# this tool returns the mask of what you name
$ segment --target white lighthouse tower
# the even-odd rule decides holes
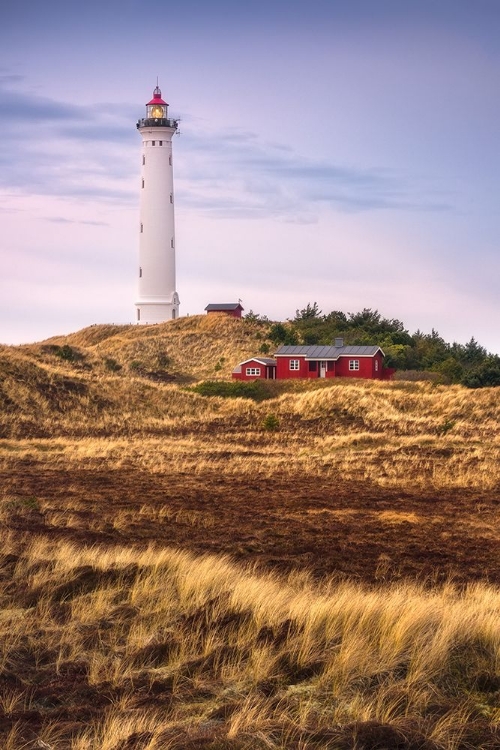
[[[172,138],[178,127],[178,121],[168,118],[168,105],[162,98],[158,84],[153,93],[153,98],[146,104],[146,117],[137,121],[137,128],[142,138],[142,153],[140,219],[139,266],[139,297],[136,303],[138,323],[157,323],[177,318],[179,313],[179,298],[176,291],[175,268],[174,196],[173,183]]]

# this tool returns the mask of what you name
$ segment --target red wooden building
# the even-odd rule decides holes
[[[252,380],[258,378],[295,379],[350,377],[355,378],[390,380],[394,373],[393,369],[384,367],[384,354],[380,346],[343,346],[343,339],[336,339],[334,346],[309,345],[283,346],[278,349],[273,360],[254,358],[241,363],[233,372],[233,378]],[[264,368],[273,366],[258,363],[275,363],[272,375],[268,374],[273,370]]]
[[[276,360],[271,358],[259,357],[255,357],[241,363],[233,370],[232,375],[233,379],[245,380],[268,379],[276,379]]]
[[[240,318],[242,317],[242,312],[244,309],[239,301],[238,303],[212,303],[207,305],[205,309],[208,315],[213,314],[223,314],[227,315],[231,317]]]

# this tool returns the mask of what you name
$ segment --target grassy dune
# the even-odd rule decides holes
[[[424,383],[347,381],[273,384],[265,401],[200,396],[189,388],[200,379],[228,378],[235,363],[257,352],[262,342],[260,329],[243,321],[195,316],[159,326],[98,326],[29,346],[0,348],[0,517],[4,542],[0,559],[0,746],[9,750],[119,750],[285,748],[296,750],[494,750],[500,746],[500,611],[499,389],[470,390]]]
[[[62,542],[27,540],[20,550],[18,540],[7,540],[1,567],[10,584],[2,596],[1,618],[3,711],[12,724],[3,735],[3,748],[48,747],[82,750],[121,748],[420,748],[498,747],[500,741],[498,695],[500,680],[498,673],[500,598],[497,590],[478,584],[460,592],[450,586],[430,591],[409,583],[388,589],[367,589],[354,583],[313,585],[306,572],[295,573],[284,579],[235,566],[222,557],[194,558],[183,551],[81,548]],[[15,718],[31,715],[28,727]]]

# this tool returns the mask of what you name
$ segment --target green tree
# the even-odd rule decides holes
[[[478,344],[474,337],[471,337],[470,341],[466,343],[463,349],[463,354],[462,361],[466,364],[472,365],[481,363],[487,358],[487,352],[485,348]]]
[[[312,319],[318,319],[321,317],[322,313],[316,301],[312,305],[308,303],[305,309],[299,310],[297,309],[293,322],[308,321]]]
[[[391,334],[394,336],[399,334],[402,339],[406,337],[411,338],[405,328],[403,323],[397,319],[391,319],[383,318],[377,310],[373,310],[369,308],[364,308],[360,313],[349,313],[348,323],[349,327],[362,330],[371,334]],[[393,342],[396,343],[408,343],[407,339]]]
[[[346,314],[341,311],[333,311],[322,317],[324,321],[327,325],[332,325],[339,329],[343,329],[347,327],[348,320]]]
[[[465,372],[461,382],[464,385],[471,388],[488,387],[500,386],[500,356],[496,355],[488,355],[482,363]]]
[[[257,313],[254,313],[252,309],[243,317],[247,322],[256,324],[260,325],[267,324],[270,322],[267,316],[262,316]]]
[[[459,383],[463,375],[464,369],[460,363],[454,356],[449,356],[436,367],[436,370],[443,375],[447,382],[452,383]]]
[[[305,345],[316,345],[321,343],[321,332],[317,330],[307,329],[309,330],[304,331],[302,335],[302,340]]]
[[[274,344],[294,345],[298,345],[298,337],[296,332],[292,327],[288,327],[281,323],[276,323],[271,326],[268,337]]]
[[[414,352],[416,369],[433,370],[441,363],[450,356],[450,347],[439,334],[435,329],[432,329],[430,334],[424,334],[418,330],[413,336],[415,343],[415,348]]]
[[[408,365],[408,352],[411,351],[411,347],[400,344],[393,344],[386,340],[387,341],[379,343],[385,355],[384,366],[399,369],[411,369]]]

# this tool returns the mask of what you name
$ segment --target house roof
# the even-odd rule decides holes
[[[365,346],[345,346],[341,347],[329,346],[307,345],[297,345],[291,346],[287,345],[279,348],[275,355],[276,357],[281,356],[303,356],[307,359],[337,360],[341,356],[356,356],[364,357],[374,356],[379,350],[384,357],[385,355],[381,348],[377,345]]]
[[[213,303],[209,304],[205,307],[205,311],[227,311],[234,310],[239,308],[242,310],[244,309],[238,301],[237,303]]]
[[[276,360],[272,358],[260,357],[253,357],[251,358],[239,363],[239,367],[240,366],[244,365],[250,362],[256,362],[268,366],[276,366]]]
[[[241,373],[243,366],[251,362],[255,362],[264,366],[271,366],[276,367],[276,360],[271,358],[261,357],[253,357],[250,359],[248,359],[240,363],[233,369],[232,373]]]

